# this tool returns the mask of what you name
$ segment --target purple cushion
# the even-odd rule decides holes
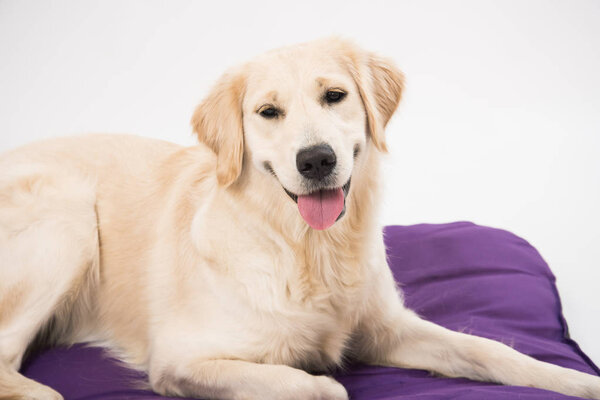
[[[422,316],[446,327],[502,341],[538,359],[600,376],[600,371],[569,337],[552,273],[537,251],[526,241],[506,231],[479,226],[465,222],[435,225],[391,226],[384,230],[390,265],[405,294],[406,304]],[[424,371],[354,365],[335,376],[347,388],[352,400],[409,399],[419,395],[419,399],[564,399],[573,398],[538,389],[504,386],[467,380],[434,377]],[[53,387],[69,399],[141,399],[160,398],[150,392],[132,388],[132,383],[142,376],[138,373],[127,370],[108,358],[100,349],[78,345],[68,349],[51,349],[27,361],[21,370],[25,375]]]

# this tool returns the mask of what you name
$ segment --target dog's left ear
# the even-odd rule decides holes
[[[224,74],[213,88],[209,94],[196,109],[191,120],[191,124],[200,141],[213,150],[217,156],[217,178],[220,185],[227,187],[237,179],[241,173],[243,161],[244,145],[242,103],[245,91],[246,81],[245,75],[240,71],[235,70]]]
[[[376,148],[383,152],[387,152],[384,131],[385,127],[396,110],[401,99],[404,85],[404,75],[397,68],[392,61],[369,52],[362,51],[353,45],[346,45],[345,53],[350,72],[353,76],[363,102],[367,117],[367,130]]]

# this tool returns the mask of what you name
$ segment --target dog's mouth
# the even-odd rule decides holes
[[[285,191],[292,200],[297,203],[300,214],[305,221],[314,229],[319,230],[323,230],[329,228],[344,215],[346,210],[345,200],[350,190],[351,178],[342,187],[331,189],[323,188],[306,195],[297,195],[291,192],[284,187]]]

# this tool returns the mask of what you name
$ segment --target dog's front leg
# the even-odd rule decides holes
[[[324,376],[315,376],[298,369],[283,365],[260,364],[237,360],[198,360],[194,362],[169,364],[151,368],[150,375],[150,380],[153,390],[162,395],[191,397],[207,399],[232,400],[272,399],[277,400],[291,399],[322,400],[347,400],[348,396],[343,386],[331,378]]]
[[[600,399],[600,377],[542,362],[521,353],[506,345],[489,339],[452,331],[420,318],[414,313],[403,306],[390,274],[383,272],[378,275],[379,281],[366,309],[359,327],[355,351],[366,362],[379,365],[429,370],[449,377],[464,377],[476,380],[490,381],[508,385],[527,386],[550,390],[573,396]]]

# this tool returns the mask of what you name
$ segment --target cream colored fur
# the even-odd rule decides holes
[[[148,372],[152,388],[158,393],[216,399],[348,399],[345,389],[331,378],[304,372],[329,369],[351,356],[373,364],[431,370],[444,375],[543,388],[567,394],[600,399],[600,378],[534,360],[498,342],[450,331],[423,320],[405,307],[387,264],[381,230],[376,217],[380,183],[379,158],[386,148],[383,130],[400,101],[403,77],[393,64],[340,39],[328,39],[273,51],[225,74],[195,112],[191,122],[202,144],[188,148],[139,137],[102,135],[57,139],[30,145],[0,156],[0,398],[61,399],[60,394],[17,373],[23,355],[36,336],[50,344],[96,341],[119,353],[131,366]],[[296,194],[307,194],[295,164],[297,150],[318,143],[329,143],[337,155],[335,188],[352,179],[344,216],[326,231],[312,230],[300,217],[297,206],[282,187]],[[323,93],[332,88],[346,90],[347,97],[336,105],[323,104]],[[267,103],[283,111],[279,118],[266,119],[257,112]]]

